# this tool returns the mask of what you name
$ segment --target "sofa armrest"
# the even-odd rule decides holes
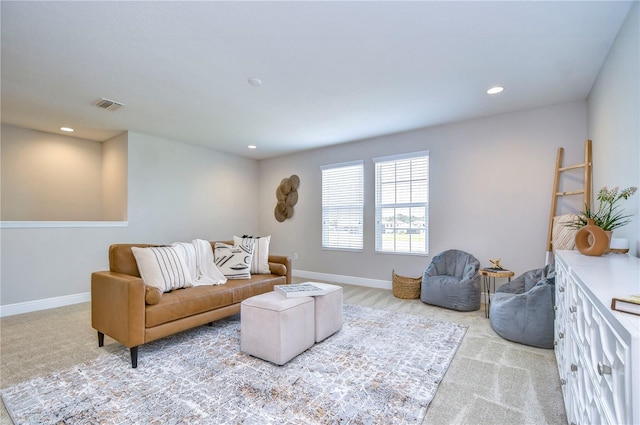
[[[104,271],[91,273],[91,313],[92,327],[98,331],[111,337],[129,348],[143,344],[145,336],[145,286],[142,278],[114,272]]]
[[[286,276],[286,284],[290,284],[292,281],[292,261],[291,257],[276,255],[269,255],[268,262],[276,264],[275,265],[272,272],[275,274],[282,275]],[[281,268],[282,264],[285,268],[285,273],[282,273]],[[270,265],[270,269],[272,269],[271,264]]]

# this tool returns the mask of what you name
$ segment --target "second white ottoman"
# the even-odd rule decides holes
[[[343,289],[341,286],[328,284],[317,282],[308,282],[314,285],[320,287],[326,291],[325,295],[314,296],[315,302],[315,342],[319,342],[325,339],[341,329],[343,324]]]
[[[246,353],[279,365],[284,364],[307,349],[314,345],[315,327],[315,310],[314,299],[310,297],[288,298],[274,291],[249,298],[241,302],[241,350]]]

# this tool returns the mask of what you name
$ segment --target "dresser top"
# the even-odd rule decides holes
[[[622,254],[608,254],[597,257],[583,255],[575,251],[556,251],[558,258],[569,268],[569,272],[582,282],[586,290],[590,292],[590,296],[599,301],[603,310],[607,311],[634,335],[640,334],[640,316],[611,310],[611,300],[615,297],[625,297],[640,294],[640,258]]]

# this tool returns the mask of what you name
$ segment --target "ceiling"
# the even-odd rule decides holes
[[[1,1],[1,122],[57,134],[62,125],[75,128],[74,136],[103,142],[127,129],[257,159],[440,124],[585,99],[633,2],[604,1],[512,2],[457,1],[391,2],[268,2],[144,2],[74,1],[17,2]],[[102,97],[126,104],[113,112],[92,105]],[[495,84],[507,88],[501,94],[490,96],[485,91]],[[249,78],[260,78],[262,86],[250,85]]]

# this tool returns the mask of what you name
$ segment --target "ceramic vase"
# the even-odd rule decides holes
[[[609,248],[611,236],[600,227],[595,225],[593,219],[588,219],[588,223],[577,232],[575,238],[575,244],[578,251],[584,255],[593,256],[602,256]]]

